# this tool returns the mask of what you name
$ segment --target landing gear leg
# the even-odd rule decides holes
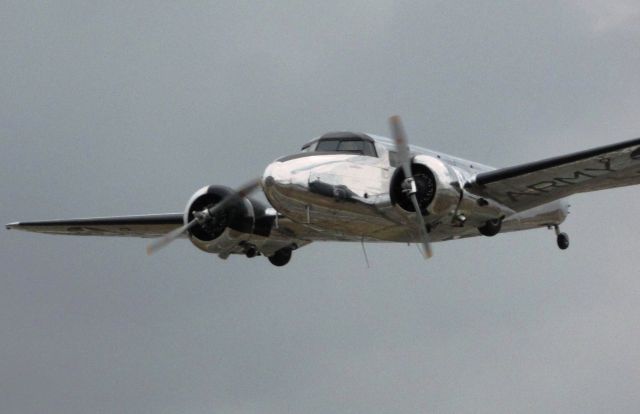
[[[274,265],[280,267],[286,265],[290,261],[292,254],[292,249],[288,246],[277,251],[271,256],[268,257],[268,260]]]
[[[557,244],[558,246],[561,250],[565,250],[570,246],[569,237],[566,233],[560,231],[559,226],[557,225],[553,225],[557,238]]]

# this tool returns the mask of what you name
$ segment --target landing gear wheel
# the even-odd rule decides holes
[[[292,254],[292,248],[282,248],[274,253],[273,255],[268,257],[269,261],[274,265],[280,267],[286,265],[290,261]]]
[[[498,218],[499,219],[494,219],[486,221],[484,225],[480,227],[478,227],[478,231],[483,235],[489,237],[495,236],[500,232],[502,224],[502,219]]]
[[[259,253],[257,249],[255,247],[251,246],[245,250],[245,254],[247,258],[252,258],[258,255]]]
[[[565,233],[559,233],[557,236],[557,243],[558,247],[562,250],[564,250],[568,248],[570,243],[569,240],[569,236]]]

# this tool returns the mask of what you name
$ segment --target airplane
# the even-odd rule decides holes
[[[569,236],[558,227],[567,218],[569,205],[565,198],[573,194],[631,185],[640,184],[640,138],[534,162],[499,169],[409,144],[399,115],[389,118],[392,139],[365,133],[341,132],[327,133],[303,145],[300,152],[279,158],[268,165],[260,178],[252,180],[236,189],[218,185],[206,186],[193,193],[183,213],[160,214],[9,223],[6,228],[49,234],[91,236],[117,236],[157,238],[148,245],[147,252],[151,254],[178,238],[187,238],[199,249],[225,259],[234,253],[248,257],[265,256],[275,267],[289,264],[293,251],[316,241],[374,242],[419,243],[425,259],[432,256],[431,243],[483,235],[489,237],[502,233],[540,228],[555,229],[557,246],[562,250],[569,248]],[[249,196],[256,190],[262,190],[270,205]]]

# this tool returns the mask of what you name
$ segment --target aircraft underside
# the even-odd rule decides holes
[[[235,189],[216,185],[203,187],[193,195],[182,213],[11,223],[6,228],[43,233],[88,236],[117,236],[158,238],[147,246],[150,254],[179,238],[187,238],[200,250],[226,258],[232,254],[241,254],[248,257],[265,256],[275,265],[282,266],[289,262],[293,251],[313,242],[323,241],[419,243],[426,258],[432,255],[431,243],[477,236],[494,236],[500,233],[548,227],[555,230],[558,247],[565,250],[569,244],[568,236],[558,230],[568,213],[567,195],[640,183],[640,139],[628,141],[508,168],[497,169],[459,158],[409,145],[399,118],[391,117],[393,140],[363,133],[328,133],[306,144],[299,153],[277,159],[267,166],[262,176]],[[270,205],[251,198],[250,193],[261,189]]]

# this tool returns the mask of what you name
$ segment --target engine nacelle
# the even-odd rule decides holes
[[[452,213],[456,208],[460,199],[460,186],[457,175],[452,171],[450,167],[439,159],[426,155],[417,155],[412,160],[412,173],[414,177],[417,189],[417,196],[422,216],[441,216]],[[408,212],[414,212],[415,210],[410,198],[403,188],[405,177],[403,169],[398,167],[392,177],[390,184],[390,197],[393,204]]]
[[[198,224],[190,230],[189,236],[194,245],[207,252],[219,252],[246,241],[254,234],[268,237],[272,224],[272,217],[267,215],[264,204],[252,199],[238,197],[221,210],[216,213],[212,220],[203,225]],[[226,197],[233,196],[234,192],[230,187],[212,185],[201,188],[188,200],[183,219],[185,224],[194,219],[194,213],[214,206]]]

